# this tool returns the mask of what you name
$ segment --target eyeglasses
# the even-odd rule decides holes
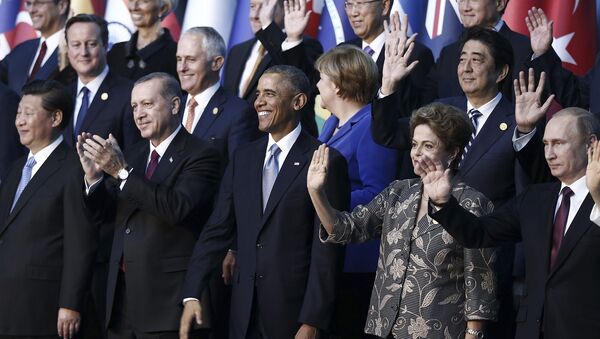
[[[354,9],[360,11],[365,8],[368,4],[380,1],[378,0],[369,0],[367,1],[360,1],[352,2],[346,1],[344,2],[344,6],[345,10],[350,11]]]
[[[55,1],[53,0],[35,0],[31,1],[26,1],[24,5],[25,9],[28,10],[32,9],[34,7],[38,7],[51,3],[55,3]]]

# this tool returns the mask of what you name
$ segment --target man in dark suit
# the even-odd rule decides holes
[[[70,64],[77,73],[77,79],[69,86],[75,101],[75,109],[74,114],[63,134],[68,144],[72,145],[79,133],[86,132],[98,135],[106,139],[110,132],[118,141],[121,147],[126,148],[140,139],[139,133],[134,124],[130,104],[130,99],[132,84],[129,80],[109,70],[106,60],[106,52],[108,44],[108,31],[106,21],[98,16],[85,14],[80,14],[69,19],[66,25],[66,34],[68,53]]]
[[[467,112],[474,128],[471,141],[459,165],[458,175],[468,185],[478,190],[488,197],[497,207],[502,205],[515,195],[528,181],[528,177],[517,161],[512,143],[512,130],[515,125],[514,106],[500,91],[510,72],[513,61],[512,49],[508,40],[493,30],[480,27],[474,27],[467,30],[461,40],[461,54],[457,72],[464,96],[441,99],[441,102],[452,105]],[[373,110],[372,133],[375,141],[385,146],[408,150],[411,146],[411,142],[407,119],[397,119],[394,110],[398,110],[397,100],[392,94],[374,101]],[[496,267],[499,283],[499,297],[501,304],[499,321],[489,333],[496,338],[512,337],[511,330],[514,316],[512,312],[512,284],[513,250],[511,245],[500,250]],[[407,62],[403,51],[407,49],[402,41],[397,47],[400,52],[396,58],[388,58],[390,74],[384,78],[380,94],[385,95],[395,92],[399,78],[406,76]],[[390,34],[390,39],[394,39],[394,34]]]
[[[256,114],[247,102],[233,95],[227,94],[219,82],[219,73],[223,65],[226,49],[224,40],[217,31],[210,27],[195,27],[185,32],[179,41],[177,49],[177,69],[182,89],[188,93],[187,97],[182,106],[182,123],[188,132],[210,143],[221,152],[225,165],[232,156],[234,152],[239,146],[255,139],[258,135],[257,118]]]
[[[306,15],[305,0],[291,0],[288,13],[284,13],[283,0],[250,0],[250,6],[249,19],[252,30],[256,37],[236,45],[231,48],[224,67],[224,73],[223,86],[229,93],[237,95],[253,106],[256,96],[256,90],[259,78],[266,69],[274,65],[290,65],[299,68],[308,76],[311,83],[316,84],[318,77],[314,67],[314,62],[324,52],[321,44],[316,40],[303,35],[304,30],[308,22],[308,16]],[[314,136],[318,134],[316,123],[314,119],[314,95],[310,94],[309,101],[302,112],[301,119],[304,129]],[[284,16],[288,17],[284,23]]]
[[[384,20],[388,20],[393,2],[393,0],[371,1],[346,1],[344,6],[346,14],[355,34],[358,38],[344,42],[356,46],[362,49],[373,58],[379,69],[379,77],[380,83],[383,72],[383,68],[385,57],[385,43]],[[419,62],[409,76],[403,79],[400,85],[401,89],[396,93],[406,109],[403,113],[409,114],[415,109],[428,102],[422,94],[424,93],[426,75],[427,75],[434,64],[434,59],[431,50],[419,42],[415,42],[409,63],[418,60]]]
[[[13,91],[2,83],[0,83],[0,102],[3,104],[0,107],[0,186],[4,179],[12,162],[25,153],[25,148],[21,145],[17,131],[14,125],[14,122],[20,97]]]
[[[95,215],[111,219],[115,226],[115,230],[109,270],[106,306],[106,318],[109,338],[176,338],[181,312],[179,294],[189,260],[198,235],[211,211],[220,171],[219,154],[208,144],[190,135],[181,125],[178,115],[181,95],[178,81],[165,73],[153,73],[139,79],[133,89],[131,100],[136,123],[144,140],[132,146],[124,157],[113,135],[106,139],[88,133],[78,136],[77,149],[84,169],[88,204]]]
[[[302,130],[298,114],[307,101],[308,79],[299,69],[289,66],[275,66],[265,71],[260,80],[255,107],[258,113],[260,130],[269,133],[268,137],[241,147],[230,162],[220,189],[218,203],[194,250],[183,289],[184,311],[181,320],[180,336],[185,339],[192,322],[203,323],[200,304],[197,300],[206,286],[211,271],[220,264],[224,252],[236,240],[234,246],[237,250],[237,262],[232,281],[233,286],[229,338],[314,338],[319,330],[327,330],[332,319],[335,279],[340,266],[340,249],[320,242],[318,236],[318,222],[307,191],[306,178],[310,159],[320,143]],[[346,208],[349,201],[349,189],[345,162],[339,153],[335,153],[330,164],[336,174],[329,183],[328,192],[334,196],[334,204]]]
[[[598,215],[600,176],[600,147],[597,142],[600,131],[600,124],[594,115],[579,108],[567,108],[555,114],[546,127],[544,134],[544,154],[551,173],[559,182],[533,185],[493,213],[481,218],[469,215],[448,195],[449,177],[430,162],[426,165],[428,174],[424,180],[426,193],[430,198],[430,215],[439,222],[457,241],[469,248],[496,246],[503,243],[522,241],[525,253],[527,292],[517,316],[517,339],[593,338],[598,336],[600,324],[596,319],[600,317],[598,284],[600,280],[600,222]],[[529,110],[525,120],[518,118],[517,136],[533,130],[536,120],[544,117],[544,110],[539,110],[539,104],[533,104]],[[519,159],[525,163],[531,162],[528,148],[542,148],[537,133],[533,131],[523,137],[534,135],[532,140],[515,143],[515,148],[519,150]]]
[[[21,158],[14,163],[0,192],[0,268],[0,300],[0,338],[70,338],[78,332],[81,322],[81,315],[87,293],[96,246],[95,229],[87,219],[81,195],[75,190],[82,185],[80,170],[76,159],[65,143],[60,132],[67,122],[72,111],[72,100],[63,86],[53,81],[34,81],[25,86],[14,123],[18,131],[20,141],[28,150],[28,155]]]
[[[508,40],[512,48],[514,56],[514,63],[512,71],[507,77],[509,81],[505,81],[500,91],[508,100],[512,100],[513,91],[510,79],[518,77],[518,73],[525,68],[524,64],[531,58],[531,47],[529,38],[511,30],[502,18],[509,0],[486,0],[474,1],[460,0],[458,4],[461,21],[465,29],[477,26],[492,28]],[[458,76],[455,71],[459,63],[461,52],[461,45],[458,41],[443,48],[436,63],[429,76],[428,82],[429,92],[428,96],[435,98],[442,98],[462,95],[462,91]]]
[[[59,43],[62,38],[63,30],[69,12],[70,0],[62,0],[42,1],[25,1],[25,7],[31,18],[32,27],[40,33],[41,37],[23,42],[14,48],[0,63],[0,81],[8,85],[14,91],[20,94],[22,86],[33,80],[40,79],[48,79],[56,73],[58,66],[58,50]]]

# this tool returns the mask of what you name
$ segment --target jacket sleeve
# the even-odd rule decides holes
[[[382,98],[376,98],[372,104],[372,112],[371,131],[373,139],[375,142],[385,147],[393,148],[404,151],[410,149],[411,143],[409,117],[397,118],[403,114],[397,110],[402,110],[397,95],[392,94]]]

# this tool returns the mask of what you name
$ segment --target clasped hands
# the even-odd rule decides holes
[[[104,173],[116,178],[119,170],[128,167],[117,141],[111,133],[107,140],[97,135],[93,135],[90,133],[81,133],[77,138],[76,148],[83,169],[85,173],[85,180],[89,185],[101,179]]]

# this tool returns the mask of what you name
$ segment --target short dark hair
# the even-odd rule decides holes
[[[499,89],[507,79],[511,79],[513,65],[514,63],[514,54],[512,46],[509,40],[493,29],[479,26],[474,26],[465,30],[460,39],[460,46],[459,50],[461,54],[465,44],[469,41],[477,41],[485,45],[488,49],[494,61],[494,67],[496,72],[499,72],[506,64],[509,67],[507,76],[497,84]]]
[[[65,37],[68,44],[68,37],[67,33],[69,29],[73,24],[78,23],[91,23],[95,24],[99,27],[101,36],[101,40],[104,46],[104,47],[108,47],[108,25],[105,19],[99,16],[91,14],[85,14],[81,13],[68,19],[65,28]]]
[[[140,78],[134,83],[134,87],[140,84],[156,79],[160,80],[161,84],[161,89],[160,93],[166,100],[170,100],[174,97],[178,97],[181,98],[182,94],[180,88],[180,86],[176,79],[171,75],[163,72],[154,72]]]
[[[282,76],[285,80],[285,84],[293,93],[294,96],[299,93],[303,93],[309,95],[310,88],[310,84],[308,79],[304,72],[296,67],[288,65],[278,65],[270,67],[262,74],[278,74]]]
[[[41,97],[42,101],[42,107],[46,110],[51,113],[58,111],[62,111],[62,120],[59,127],[61,130],[65,128],[69,122],[74,110],[74,103],[72,95],[68,91],[62,84],[54,80],[35,80],[25,85],[22,89],[21,96],[28,95]]]
[[[415,128],[419,125],[427,125],[441,141],[446,151],[451,152],[458,148],[458,153],[451,163],[449,168],[457,169],[464,148],[469,141],[473,130],[473,126],[467,117],[466,113],[452,106],[435,102],[422,107],[413,112],[410,121],[411,137],[414,133]]]

